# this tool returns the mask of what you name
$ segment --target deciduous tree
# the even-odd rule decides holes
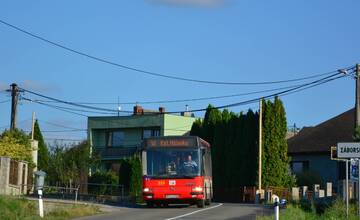
[[[28,136],[23,131],[16,129],[15,130],[9,131],[7,130],[3,132],[0,136],[0,156],[7,156],[15,160],[19,160],[26,161],[30,163],[30,165],[33,165],[32,156],[32,151],[30,141]]]

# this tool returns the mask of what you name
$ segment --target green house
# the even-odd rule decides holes
[[[178,115],[163,113],[165,112],[164,108],[159,108],[159,111],[154,112],[154,111],[149,112],[143,109],[139,106],[135,106],[133,115],[127,116],[116,116],[88,117],[88,138],[92,152],[96,152],[100,155],[102,167],[108,170],[112,170],[118,173],[120,166],[120,159],[132,156],[139,148],[143,139],[148,137],[159,136],[182,135],[186,135],[188,134],[195,119],[185,112],[184,114]]]

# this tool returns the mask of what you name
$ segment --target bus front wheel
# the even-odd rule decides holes
[[[198,201],[197,202],[197,207],[200,208],[204,208],[205,206],[205,200],[203,199]]]
[[[150,208],[154,207],[154,203],[151,201],[147,201],[149,202],[146,202],[147,207]]]

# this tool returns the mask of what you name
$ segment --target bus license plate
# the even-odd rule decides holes
[[[179,195],[167,195],[164,197],[171,199],[175,198],[179,198]]]

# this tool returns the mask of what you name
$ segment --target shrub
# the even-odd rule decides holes
[[[301,173],[300,173],[296,175],[297,183],[298,186],[309,186],[309,189],[312,190],[314,184],[318,184],[323,185],[323,181],[321,177],[318,173],[310,171],[306,171]]]
[[[121,162],[119,174],[119,184],[123,185],[126,189],[129,189],[130,184],[131,172],[131,167],[130,160],[128,159],[122,159]]]
[[[314,207],[312,201],[308,199],[301,199],[299,203],[301,209],[305,211],[306,212],[312,212],[314,211]]]
[[[134,156],[134,157],[130,159],[131,169],[130,188],[130,196],[133,198],[134,202],[141,202],[142,200],[142,171],[140,159],[136,156]]]
[[[323,215],[324,219],[347,219],[346,216],[346,204],[340,199],[336,199],[333,203],[331,207],[326,209]],[[358,219],[357,212],[357,204],[350,204],[349,207],[349,219]]]
[[[100,195],[111,194],[112,188],[111,184],[112,185],[117,185],[118,183],[118,176],[114,173],[110,171],[109,172],[97,171],[90,177],[89,178],[89,183],[88,190],[90,194],[95,194]],[[110,184],[110,187],[109,185],[105,185],[106,184]],[[103,184],[105,184],[104,185],[100,185]]]
[[[331,197],[327,198],[320,198],[315,200],[314,202],[315,210],[317,214],[323,214],[326,210],[327,209],[333,205],[334,201],[335,200]]]

